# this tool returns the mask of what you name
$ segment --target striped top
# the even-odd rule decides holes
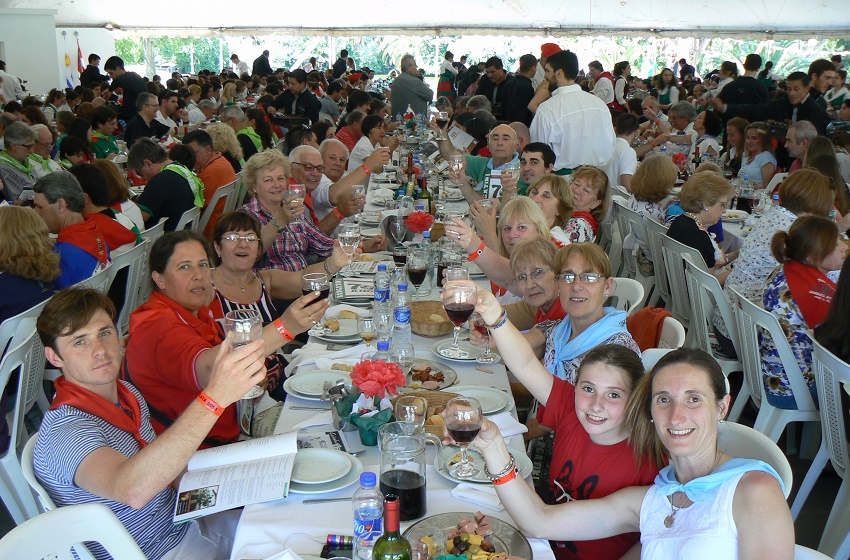
[[[177,545],[184,536],[189,524],[174,525],[172,521],[176,498],[176,491],[170,487],[165,488],[143,507],[137,510],[127,505],[92,494],[76,485],[74,479],[77,468],[90,453],[102,447],[109,447],[129,457],[138,452],[140,448],[132,435],[115,427],[104,420],[64,404],[55,410],[49,410],[44,416],[33,458],[34,469],[37,478],[58,507],[83,503],[95,502],[107,505],[124,525],[139,545],[147,558],[157,560]],[[141,435],[148,442],[154,441],[156,435],[150,423],[148,409],[138,390],[128,383],[124,383],[129,387],[140,403],[142,415]],[[101,545],[92,544],[89,548],[98,560],[106,560],[112,558]]]

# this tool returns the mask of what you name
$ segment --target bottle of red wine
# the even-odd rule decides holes
[[[401,536],[400,530],[399,507],[399,501],[397,496],[393,495],[387,495],[385,500],[384,509],[384,534],[376,540],[373,550],[372,556],[373,560],[411,560],[411,548],[409,542]]]

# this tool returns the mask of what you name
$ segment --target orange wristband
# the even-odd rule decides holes
[[[361,164],[361,169],[365,172],[367,176],[371,175],[372,171],[364,164]]]
[[[493,485],[501,485],[506,483],[518,477],[518,469],[519,468],[515,467],[505,475],[492,481]]]
[[[280,317],[273,322],[273,324],[280,334],[281,334],[285,341],[289,342],[293,340],[294,336],[289,332],[283,324]]]
[[[338,209],[334,208],[332,212],[333,215],[337,217],[341,221],[345,219],[345,217]]]
[[[482,255],[486,247],[485,243],[482,241],[478,249],[468,255],[468,262],[472,262],[478,258]]]
[[[205,408],[217,416],[221,416],[225,409],[218,404],[203,391],[198,395],[197,399]]]

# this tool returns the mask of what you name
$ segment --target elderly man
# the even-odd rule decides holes
[[[29,159],[32,164],[34,173],[37,179],[45,176],[55,171],[63,170],[61,165],[51,159],[51,154],[54,144],[52,134],[48,127],[42,124],[36,124],[31,127],[36,133],[37,137],[36,142],[29,157]]]
[[[47,225],[49,232],[58,235],[54,251],[59,254],[61,275],[54,281],[58,288],[64,288],[91,277],[109,264],[109,248],[102,233],[95,220],[86,220],[82,214],[86,205],[86,198],[76,178],[71,173],[51,173],[37,181],[33,187],[35,193],[34,208]]]
[[[120,57],[116,56],[109,57],[103,67],[112,80],[111,87],[113,91],[119,88],[123,91],[123,100],[121,117],[128,122],[134,117],[136,111],[138,111],[137,104],[137,97],[141,94],[147,92],[147,86],[143,79],[136,72],[126,72],[124,68],[124,62]]]
[[[394,116],[403,115],[409,105],[414,113],[424,115],[428,104],[433,98],[433,92],[420,78],[416,62],[412,55],[407,54],[402,57],[400,64],[401,72],[391,85],[390,100]]]
[[[236,134],[237,138],[242,149],[246,161],[252,156],[258,152],[257,148],[249,136],[245,134],[239,134],[246,126],[245,114],[241,108],[235,105],[231,105],[226,107],[221,113],[221,122],[226,124],[232,128]]]
[[[601,99],[607,105],[614,103],[614,81],[613,77],[610,73],[605,71],[603,65],[597,59],[588,64],[588,75],[594,82],[592,93]]]
[[[109,106],[101,106],[96,108],[92,114],[91,124],[93,130],[90,148],[97,159],[107,159],[112,160],[120,151],[113,135],[118,126],[116,113]]]
[[[38,318],[37,328],[48,360],[63,372],[56,382],[52,409],[45,413],[32,459],[36,477],[59,507],[97,501],[108,506],[133,537],[147,558],[213,559],[229,557],[239,511],[224,512],[183,524],[172,523],[178,496],[173,484],[219,418],[218,409],[229,407],[264,377],[262,342],[255,342],[233,351],[223,343],[203,389],[198,389],[199,396],[159,438],[153,430],[147,407],[139,391],[130,383],[118,380],[125,348],[115,324],[116,310],[110,299],[94,289],[72,288],[56,294]],[[108,556],[99,544],[91,544],[91,550],[98,558]]]
[[[365,113],[359,110],[355,110],[347,114],[344,119],[345,125],[338,130],[336,137],[348,148],[349,152],[354,149],[355,145],[363,136],[361,128],[362,122],[365,117]]]
[[[478,95],[483,95],[488,98],[492,105],[492,113],[498,119],[507,119],[506,111],[507,94],[515,77],[507,74],[502,61],[499,57],[494,56],[485,61],[486,80],[483,76],[479,81]]]
[[[525,147],[530,141],[530,132],[528,126],[521,122],[511,122],[509,126],[514,130],[517,136],[517,142],[516,151],[521,154]]]
[[[350,156],[350,152],[346,146],[338,138],[332,138],[324,140],[320,145],[319,150],[322,155],[325,168],[324,177],[321,182],[331,184],[338,182],[343,176],[347,169],[347,164]]]
[[[802,164],[809,142],[817,136],[817,131],[813,124],[807,121],[797,121],[788,128],[784,145],[789,154],[794,160],[788,170],[789,173],[802,168]]]
[[[11,203],[32,199],[32,187],[37,178],[33,165],[29,158],[36,144],[38,137],[37,133],[23,122],[17,121],[9,124],[5,129],[4,138],[5,149],[0,154],[0,182],[3,186],[3,193],[5,200]]]
[[[170,134],[171,128],[156,119],[158,112],[159,103],[155,95],[148,93],[141,93],[136,100],[136,105],[137,113],[133,118],[128,121],[125,131],[124,139],[128,147],[132,147],[135,142],[141,138],[164,138]]]
[[[487,112],[492,114],[492,105],[489,99],[486,96],[478,94],[468,99],[467,106],[467,112],[471,112],[473,113],[479,110],[483,110]]]
[[[324,173],[316,190],[312,192],[313,209],[320,222],[336,209],[345,217],[359,210],[359,201],[354,201],[353,186],[367,183],[372,172],[380,172],[385,164],[389,163],[390,155],[389,150],[383,149],[376,150],[365,159],[363,165],[345,175],[349,154],[347,147],[337,139],[330,138],[323,141],[319,148],[324,168]],[[352,202],[357,202],[358,210],[354,210]]]
[[[679,144],[686,144],[690,145],[692,151],[694,141],[696,140],[697,134],[693,127],[697,115],[696,110],[692,104],[686,101],[680,101],[673,104],[669,109],[667,122],[662,122],[658,128],[662,131],[650,144],[656,146],[670,141],[675,136],[688,136],[691,138],[686,141],[679,139],[675,143]]]
[[[302,69],[299,68],[291,72],[287,80],[289,88],[276,98],[274,106],[285,114],[291,116],[303,117],[309,119],[311,123],[316,123],[319,119],[319,114],[322,109],[322,104],[311,91],[307,88],[307,73]]]
[[[509,125],[498,125],[489,132],[488,143],[492,157],[488,158],[480,156],[465,155],[463,168],[458,173],[452,172],[450,179],[458,186],[466,199],[470,203],[483,198],[500,198],[503,191],[516,191],[516,182],[509,182],[512,178],[510,174],[504,171],[505,165],[512,162],[519,163],[516,147],[517,141],[516,133]],[[457,153],[448,140],[441,140],[440,145],[441,155],[446,159]]]
[[[218,189],[236,181],[236,174],[227,159],[214,149],[212,137],[205,130],[195,130],[184,136],[182,142],[195,152],[195,169],[204,186],[204,211]],[[225,200],[223,197],[216,205],[202,235],[212,240],[213,231],[216,223],[223,212]]]
[[[198,125],[201,123],[209,121],[215,114],[217,107],[214,101],[208,100],[203,100],[189,110],[189,121],[190,125]]]
[[[556,88],[551,99],[539,105],[530,129],[532,141],[547,143],[556,154],[555,172],[562,175],[571,174],[573,169],[583,165],[604,166],[613,154],[614,136],[609,109],[602,100],[592,94],[582,91],[575,81],[578,74],[578,60],[575,54],[569,51],[561,51],[548,57],[545,67],[547,81]]]
[[[141,209],[146,228],[152,227],[158,223],[160,218],[166,217],[165,231],[173,231],[183,214],[194,207],[202,207],[204,202],[203,193],[204,184],[191,171],[181,165],[174,163],[160,145],[147,138],[143,138],[138,141],[129,152],[127,165],[129,169],[142,177],[147,183],[143,193],[139,197],[137,201]]]

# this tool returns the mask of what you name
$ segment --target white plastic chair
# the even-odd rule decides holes
[[[193,207],[183,213],[176,226],[174,231],[180,231],[184,229],[191,229],[197,232],[197,225],[200,217],[201,209],[197,207]]]
[[[781,449],[771,440],[766,436],[758,431],[738,423],[726,421],[721,424],[718,431],[718,449],[722,452],[734,457],[760,460],[768,464],[776,470],[782,480],[784,488],[784,494],[787,500],[793,485],[793,473],[789,461]]]
[[[23,312],[15,316],[11,317],[0,323],[0,356],[7,347],[12,338],[15,334],[21,321],[26,318],[33,318],[37,319],[43,309],[50,300],[50,297],[42,302]]]
[[[607,220],[611,225],[611,242],[607,249],[607,254],[609,259],[612,275],[619,276],[622,268],[622,256],[623,238],[629,233],[628,229],[624,232],[620,230],[618,214],[617,209],[628,204],[627,198],[617,195],[613,195],[611,206]],[[620,205],[614,204],[619,201]]]
[[[765,190],[769,193],[772,193],[779,185],[789,174],[787,173],[776,173],[768,184]]]
[[[642,306],[641,304],[644,298],[644,287],[636,279],[616,277],[614,280],[614,287],[609,297],[617,299],[615,307],[620,310],[626,311],[627,315],[631,315],[638,311]]]
[[[641,353],[642,362],[646,371],[650,371],[661,358],[671,351],[684,345],[686,338],[686,333],[684,328],[674,317],[666,317],[663,322],[658,344],[657,348],[649,348]]]
[[[689,294],[685,272],[685,262],[690,262],[707,271],[704,260],[698,251],[666,235],[662,235],[662,248],[664,260],[671,296],[672,306],[670,310],[673,315],[686,329],[690,328],[691,315]],[[689,332],[686,346],[690,346],[690,339],[693,335]]]
[[[151,242],[151,244],[162,235],[163,236],[165,223],[167,222],[167,218],[161,218],[156,225],[141,232],[141,236],[143,240],[147,240]]]
[[[199,220],[196,230],[202,233],[206,228],[216,207],[221,199],[225,197],[225,202],[221,213],[225,213],[235,209],[237,190],[240,180],[238,178],[232,182],[217,189],[212,198],[208,203]]]
[[[145,555],[124,526],[106,505],[98,503],[88,503],[60,508],[45,513],[20,525],[8,533],[0,542],[0,557],[19,560],[34,560],[47,558],[59,560],[73,560],[72,547],[85,542],[96,542],[102,545],[115,560],[145,560]]]
[[[795,551],[794,560],[832,560],[832,558],[818,551],[799,545],[795,545]]]
[[[782,328],[774,315],[755,305],[733,288],[733,292],[738,299],[738,312],[740,343],[739,356],[752,393],[751,398],[759,407],[759,412],[755,422],[754,428],[768,436],[772,441],[777,441],[789,422],[820,421],[820,415],[814,404],[811,394]],[[776,408],[766,400],[761,363],[759,340],[760,328],[765,336],[769,336],[776,348],[787,375],[797,406],[796,410]],[[755,398],[758,390],[759,397]]]
[[[146,267],[151,242],[145,241],[137,245],[130,250],[116,257],[108,269],[109,273],[108,289],[111,287],[119,271],[126,268],[128,271],[126,280],[124,305],[119,311],[117,325],[122,336],[127,333],[129,325],[129,315],[138,307],[142,276],[142,272]]]
[[[670,291],[662,247],[662,236],[667,234],[668,226],[659,223],[654,220],[646,220],[645,222],[650,250],[650,257],[653,262],[655,273],[655,286],[652,293],[648,299],[647,305],[658,307],[658,302],[663,299],[666,308],[672,308]]]
[[[97,290],[105,294],[107,293],[110,280],[110,265],[104,267],[92,276],[86,279],[80,281],[75,284],[74,287],[88,288]]]
[[[40,483],[36,477],[34,471],[33,458],[34,448],[38,439],[38,431],[29,438],[25,445],[21,457],[21,466],[24,477],[32,490],[36,495],[41,511],[44,512],[57,509],[55,504],[45,489]]]
[[[615,214],[622,237],[622,255],[623,263],[622,270],[617,276],[635,279],[644,287],[644,294],[648,295],[652,292],[655,282],[655,276],[645,276],[641,273],[637,264],[637,252],[639,248],[637,237],[648,240],[644,217],[617,200],[612,203],[616,208]],[[638,304],[642,307],[642,299]]]

